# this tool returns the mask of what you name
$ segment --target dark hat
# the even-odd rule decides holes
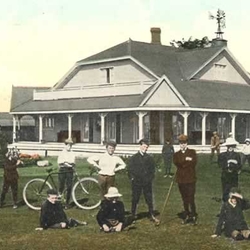
[[[188,140],[188,136],[183,134],[181,134],[178,138],[179,142],[187,142]]]
[[[149,146],[149,141],[146,139],[141,139],[139,142],[140,145],[145,144]]]
[[[118,144],[114,141],[110,141],[106,142],[106,147],[111,146],[115,148],[117,145]]]
[[[58,192],[54,189],[51,189],[47,190],[47,195],[58,195]]]

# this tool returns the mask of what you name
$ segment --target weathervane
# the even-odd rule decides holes
[[[217,21],[218,26],[216,34],[216,39],[223,39],[223,34],[222,29],[226,27],[225,24],[225,18],[226,16],[224,11],[219,9],[218,10],[216,16],[211,14],[210,12],[209,14],[209,18],[212,19],[216,19]]]

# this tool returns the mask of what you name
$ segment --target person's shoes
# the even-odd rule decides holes
[[[13,205],[13,209],[17,209],[17,205],[15,205],[17,204]]]
[[[198,217],[197,215],[192,217],[191,218],[191,222],[193,225],[197,225],[197,221]]]
[[[189,217],[187,215],[182,221],[181,225],[182,223],[183,225],[188,223],[189,221]]]
[[[239,233],[234,239],[234,240],[239,241],[244,240],[244,236],[243,235]]]
[[[138,216],[136,215],[132,215],[131,218],[131,224],[135,224],[137,219],[138,219]]]
[[[79,225],[85,226],[89,224],[85,221],[77,221]]]
[[[162,177],[166,178],[168,177],[168,176],[167,174]]]
[[[173,175],[171,174],[169,174],[169,178],[173,178]]]
[[[159,223],[160,222],[159,219],[158,220],[155,216],[151,215],[150,217],[150,221],[154,222],[155,223]]]

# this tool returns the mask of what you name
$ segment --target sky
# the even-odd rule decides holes
[[[210,40],[214,38],[217,27],[216,20],[209,19],[209,12],[215,15],[218,8],[226,12],[226,26],[223,37],[228,40],[228,48],[246,70],[250,72],[250,47],[247,42],[250,37],[249,25],[250,21],[249,11],[250,7],[250,0],[240,0],[240,5],[234,0],[221,1],[217,0],[206,1],[202,0],[177,1],[169,0],[104,0],[25,0],[6,0],[1,2],[0,17],[0,112],[8,112],[10,108],[10,102],[12,86],[53,86],[74,66],[75,62],[111,47],[129,39],[146,42],[151,42],[150,27],[161,27],[161,43],[168,46],[171,40],[189,39],[189,37],[200,39],[207,35]]]

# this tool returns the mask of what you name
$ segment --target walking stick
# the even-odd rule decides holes
[[[169,200],[170,194],[174,183],[175,181],[176,173],[175,171],[175,175],[174,173],[173,179],[171,183],[167,194],[164,202],[162,210],[160,214],[160,217],[158,223],[155,223],[156,226],[159,226],[161,222],[161,218],[168,202]]]

